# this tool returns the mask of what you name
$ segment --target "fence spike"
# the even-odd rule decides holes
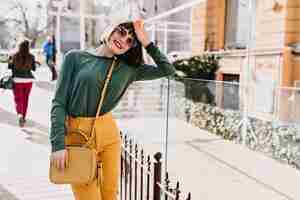
[[[166,172],[165,177],[165,189],[166,191],[170,191],[169,184],[170,183],[169,176],[168,172]],[[168,196],[166,192],[165,195],[165,200],[168,200]]]
[[[139,145],[135,144],[135,156],[137,159],[138,151],[138,146]]]
[[[170,182],[169,178],[169,174],[167,171],[165,177],[166,190],[170,189],[169,188],[169,184]]]
[[[151,159],[149,155],[147,157],[147,168],[148,172],[151,172]]]
[[[186,200],[191,200],[191,193],[189,192]]]
[[[157,162],[161,162],[160,161],[162,157],[162,156],[161,152],[156,152],[158,153],[155,153],[154,157]]]
[[[180,195],[180,191],[179,186],[180,188],[179,184],[180,185],[178,181],[177,181],[176,185],[175,192],[176,197],[175,200],[179,200]]]
[[[176,186],[176,190],[179,190],[180,185],[179,181],[177,181]]]
[[[143,165],[145,157],[144,155],[144,151],[145,150],[141,149],[141,160]]]
[[[168,185],[170,181],[169,178],[169,173],[167,172],[166,171],[165,178],[166,185]]]
[[[128,142],[128,137],[129,136],[125,135],[125,150],[126,150]]]
[[[130,137],[129,142],[129,153],[132,154],[133,142],[133,141]],[[130,155],[130,157],[131,157],[131,156]]]

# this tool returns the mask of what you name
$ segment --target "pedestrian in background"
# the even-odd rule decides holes
[[[30,52],[30,42],[27,40],[23,40],[19,45],[17,52],[9,58],[8,68],[12,70],[13,84],[13,91],[16,108],[18,119],[19,127],[23,127],[26,121],[26,117],[30,93],[32,88],[32,83],[34,79],[32,72],[36,70],[35,58]]]
[[[52,36],[53,48],[53,61],[55,67],[56,65],[56,56],[57,52],[56,45],[56,40],[55,35]]]
[[[52,36],[48,36],[46,40],[43,45],[42,49],[46,59],[46,63],[50,70],[52,74],[52,76],[51,80],[53,81],[57,79],[57,72],[55,68],[55,64],[56,58],[55,60],[56,49],[54,41]]]
[[[71,145],[80,145],[84,144],[85,140],[78,140],[80,135],[68,134],[70,132],[83,132],[89,138],[93,123],[95,123],[95,132],[96,136],[94,141],[99,163],[101,163],[101,173],[101,177],[100,181],[94,180],[92,183],[80,185],[72,185],[72,189],[76,200],[117,200],[118,188],[118,181],[120,169],[121,143],[120,132],[114,119],[111,113],[112,109],[116,106],[125,92],[129,85],[136,81],[151,80],[175,74],[175,70],[166,57],[149,38],[144,28],[143,21],[139,21],[113,24],[102,34],[102,45],[93,53],[85,51],[72,51],[66,54],[61,69],[51,109],[51,129],[50,138],[52,149],[51,159],[51,164],[61,170],[65,169],[68,160],[66,146]],[[108,86],[102,108],[99,116],[95,117],[106,74],[110,67],[116,63],[117,64],[114,68],[111,79]],[[142,51],[144,47],[147,52],[153,59],[157,66],[144,64]]]

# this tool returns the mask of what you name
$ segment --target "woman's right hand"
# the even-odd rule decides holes
[[[68,153],[66,149],[62,149],[64,150],[61,150],[54,152],[51,153],[50,160],[51,165],[55,166],[58,170],[62,171],[67,167],[68,161]]]
[[[137,20],[133,22],[134,29],[137,37],[139,41],[140,41],[143,46],[143,47],[147,47],[150,43],[151,42],[147,33],[144,27],[144,21],[142,20]]]

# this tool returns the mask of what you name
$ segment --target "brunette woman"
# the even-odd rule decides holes
[[[32,83],[34,79],[32,72],[36,70],[35,58],[30,52],[30,42],[27,40],[23,40],[20,44],[16,53],[11,57],[9,61],[8,68],[12,70],[13,82],[14,82],[13,91],[16,108],[18,119],[19,127],[23,127],[26,121],[26,117],[29,100],[30,93],[32,88]]]

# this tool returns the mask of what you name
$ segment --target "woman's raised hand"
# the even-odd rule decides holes
[[[144,21],[142,20],[137,20],[133,22],[133,27],[134,25],[135,32],[139,41],[142,43],[143,47],[147,47],[150,43],[150,40],[146,31],[144,27]]]

